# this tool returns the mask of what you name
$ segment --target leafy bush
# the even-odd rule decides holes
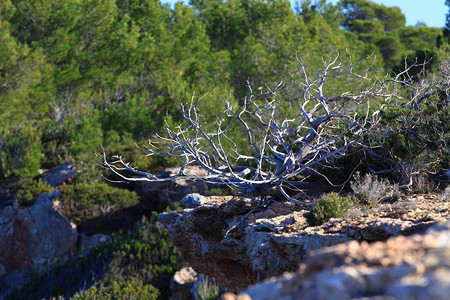
[[[38,178],[33,179],[33,178],[25,176],[26,177],[15,177],[3,180],[0,180],[0,206],[18,204],[24,206],[29,206],[34,204],[36,197],[42,193],[50,192],[55,188],[42,181]]]
[[[338,193],[332,192],[321,197],[316,204],[311,210],[309,214],[310,214],[309,223],[316,226],[323,224],[331,218],[336,218],[344,216],[350,208],[356,206],[355,200],[351,197],[341,197]]]
[[[19,204],[24,205],[22,206],[32,205],[37,196],[43,193],[47,193],[52,191],[54,188],[45,182],[39,179],[37,180],[33,180],[30,182],[26,182],[21,184],[18,191],[16,196],[18,200]]]
[[[158,299],[159,293],[158,289],[153,286],[149,284],[143,284],[142,282],[135,279],[131,279],[124,282],[113,281],[105,285],[103,285],[98,288],[94,286],[83,292],[83,294],[72,297],[71,299],[76,300],[103,299],[108,300],[123,299],[146,300],[154,300]]]
[[[181,265],[181,254],[171,243],[168,236],[168,230],[160,223],[156,219],[158,215],[154,212],[150,219],[144,218],[136,224],[134,229],[126,233],[121,233],[113,235],[114,245],[114,257],[105,278],[114,280],[125,281],[134,277],[146,283],[150,283],[159,289],[162,295],[168,295],[170,279],[176,271],[180,269]]]
[[[41,142],[40,135],[36,133],[36,129],[31,124],[27,124],[12,128],[0,128],[0,179],[5,179],[11,176],[19,176],[32,178],[37,176],[43,157],[42,151],[43,147]]]
[[[448,145],[450,144],[450,102],[448,98],[448,92],[450,88],[450,61],[441,63],[439,76],[435,76],[421,80],[411,87],[408,96],[394,106],[387,106],[380,111],[381,119],[377,130],[378,134],[368,135],[370,138],[366,145],[379,145],[379,147],[366,148],[366,155],[369,169],[377,171],[392,171],[398,181],[408,186],[411,190],[415,190],[414,179],[422,176],[420,184],[425,187],[423,180],[427,173],[434,173],[448,167],[450,160],[450,153]]]
[[[60,187],[60,200],[63,206],[63,214],[68,218],[78,224],[79,224],[93,218],[110,213],[116,210],[132,206],[137,204],[139,199],[138,195],[134,192],[113,187],[103,182],[97,182],[85,183],[81,182],[73,185],[64,185]]]
[[[89,287],[102,277],[112,257],[111,247],[106,247],[110,245],[102,245],[104,246],[94,249],[86,255],[79,255],[66,262],[58,264],[43,274],[33,273],[28,281],[19,289],[13,289],[5,299],[51,299],[52,297],[69,296],[74,294],[85,287]]]

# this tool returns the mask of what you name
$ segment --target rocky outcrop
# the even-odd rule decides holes
[[[43,172],[41,176],[43,181],[54,187],[63,184],[63,183],[68,181],[75,176],[78,171],[73,165],[70,161],[66,163],[62,164],[54,169],[47,171]]]
[[[297,272],[286,274],[282,277],[254,286],[240,293],[236,299],[280,300],[297,299],[353,299],[357,298],[386,299],[448,299],[450,292],[450,221],[436,226],[428,230],[426,234],[419,234],[395,237],[383,242],[372,243],[353,241],[343,244],[333,246],[313,252],[307,260],[301,264]]]
[[[286,271],[293,271],[315,250],[352,240],[373,242],[385,240],[393,236],[410,234],[426,228],[438,222],[447,220],[450,216],[450,203],[445,201],[438,195],[408,197],[393,204],[383,204],[371,211],[350,211],[345,218],[332,219],[320,226],[310,227],[307,221],[308,211],[289,202],[269,202],[256,199],[233,197],[209,197],[202,200],[202,205],[188,209],[160,214],[159,220],[168,228],[171,239],[182,253],[184,257],[197,271],[213,277],[230,289],[237,291],[266,278],[280,275]]]
[[[36,200],[34,206],[22,208],[7,206],[0,212],[0,262],[4,267],[6,271],[15,270],[27,270],[37,272],[41,272],[57,260],[62,260],[66,259],[75,253],[77,249],[77,244],[78,234],[74,224],[72,224],[59,213],[58,208],[59,203],[54,199],[59,195],[56,189],[50,194],[45,193],[40,195]]]

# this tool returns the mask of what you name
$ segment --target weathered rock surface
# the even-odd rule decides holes
[[[0,299],[6,299],[6,298],[14,288],[19,289],[22,287],[30,280],[31,276],[31,272],[27,270],[15,270],[7,272],[2,276],[0,278]]]
[[[54,169],[47,171],[42,174],[42,180],[50,185],[55,187],[56,186],[60,185],[74,177],[78,171],[73,165],[70,161],[66,163],[62,164]]]
[[[384,204],[371,211],[352,211],[344,218],[332,219],[320,226],[310,227],[307,222],[307,211],[289,202],[278,202],[266,203],[254,199],[234,197],[207,197],[203,205],[188,209],[160,214],[159,220],[168,228],[171,239],[182,253],[184,257],[197,271],[213,277],[230,289],[239,291],[256,282],[274,276],[278,276],[287,271],[293,271],[315,250],[352,240],[373,242],[385,240],[393,236],[410,234],[426,228],[438,222],[447,220],[450,216],[450,203],[443,201],[442,195],[413,196],[400,200],[394,204]]]
[[[203,196],[197,193],[190,193],[192,194],[188,194],[181,199],[180,202],[184,207],[191,208],[196,207],[201,205],[205,202],[206,198]]]
[[[351,241],[347,243],[333,246],[313,252],[305,262],[301,264],[297,272],[286,274],[282,277],[252,287],[240,293],[236,299],[280,300],[297,299],[358,299],[366,297],[372,299],[449,299],[450,293],[450,221],[436,225],[428,230],[426,234],[418,234],[394,237],[384,242],[375,242],[370,244],[365,241]]]
[[[72,224],[59,213],[58,208],[58,203],[55,199],[58,195],[56,188],[54,192],[41,194],[36,200],[34,205],[30,207],[22,208],[7,206],[0,212],[0,262],[4,267],[6,271],[15,270],[26,270],[40,272],[44,270],[56,260],[63,260],[69,257],[75,253],[77,249],[77,242],[78,234],[74,224]]]

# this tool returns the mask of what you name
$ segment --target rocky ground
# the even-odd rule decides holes
[[[206,190],[206,186],[180,182],[173,185],[150,185],[136,186],[144,202],[156,199],[159,207],[170,205],[187,193],[181,201],[186,209],[159,214],[159,219],[168,230],[171,239],[192,267],[182,270],[172,279],[173,299],[201,299],[198,292],[217,286],[217,293],[223,299],[337,299],[390,297],[396,299],[450,299],[450,187],[446,192],[422,195],[409,195],[378,204],[373,209],[353,208],[342,218],[333,218],[318,226],[311,224],[310,210],[287,201],[274,201],[267,198],[249,198],[237,196],[217,196],[205,197],[191,192]],[[0,299],[14,287],[20,286],[31,273],[44,271],[58,261],[63,261],[109,240],[108,236],[100,234],[89,236],[78,232],[76,227],[62,215],[57,190],[41,194],[32,206],[26,207],[11,205],[0,207]],[[60,169],[63,174],[55,177],[75,176],[71,166]]]
[[[432,226],[426,233],[395,237],[383,242],[377,242],[373,243],[353,241],[325,248],[311,253],[310,257],[298,268],[297,272],[286,274],[282,277],[252,287],[242,292],[235,298],[240,299],[278,300],[289,299],[371,299],[375,298],[408,299],[449,299],[450,293],[450,221]]]
[[[402,294],[401,288],[412,282],[413,290],[428,287],[423,293],[437,299],[444,299],[432,294],[436,291],[450,296],[450,282],[446,279],[450,273],[449,264],[439,264],[448,260],[450,251],[450,225],[441,225],[450,218],[450,201],[442,194],[405,196],[392,203],[378,204],[375,209],[352,209],[342,218],[331,219],[320,226],[311,226],[308,222],[308,211],[287,202],[266,202],[255,199],[235,197],[203,197],[196,195],[187,196],[184,200],[191,207],[181,211],[168,212],[160,215],[159,219],[169,230],[171,238],[195,270],[213,277],[232,291],[243,291],[249,286],[289,271],[300,270],[268,283],[254,287],[240,294],[241,299],[336,299],[335,291],[341,294],[343,299],[376,295],[392,295],[400,299],[408,299],[408,294]],[[410,236],[416,233],[422,233],[435,224],[435,232],[427,235]],[[269,294],[265,289],[274,291]]]

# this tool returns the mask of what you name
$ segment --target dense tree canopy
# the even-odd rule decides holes
[[[396,72],[404,63],[405,58],[437,61],[444,56],[448,47],[443,38],[443,30],[424,26],[405,26],[405,17],[398,7],[388,7],[366,0],[342,0],[335,6],[324,0],[301,0],[293,11],[288,0],[215,0],[207,1],[193,0],[187,5],[178,2],[173,8],[156,0],[101,1],[97,0],[5,0],[0,3],[0,176],[4,179],[17,175],[36,176],[39,168],[50,167],[65,160],[97,151],[100,144],[108,147],[142,141],[159,132],[167,115],[167,122],[177,123],[180,119],[178,111],[179,104],[208,93],[201,104],[209,113],[206,117],[211,123],[222,110],[225,99],[237,104],[245,94],[247,81],[257,89],[275,85],[281,81],[288,82],[298,73],[297,57],[312,70],[320,68],[323,57],[336,50],[347,50],[355,60],[373,53],[376,57],[375,66],[382,66],[389,72]],[[286,95],[288,101],[294,101],[298,95]]]

